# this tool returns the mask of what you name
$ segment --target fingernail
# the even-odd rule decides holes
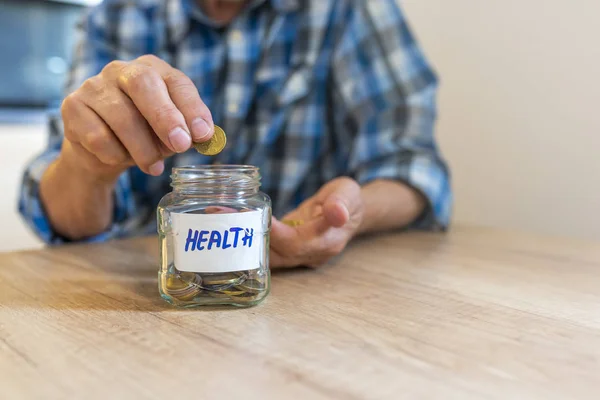
[[[158,176],[162,174],[164,170],[164,161],[161,160],[153,164],[149,167],[149,173],[154,176]]]
[[[340,202],[342,206],[342,210],[344,214],[345,219],[348,220],[350,219],[350,212],[348,208],[345,203],[341,202]]]
[[[350,212],[348,208],[344,202],[340,201],[338,201],[338,203],[342,212],[342,221],[344,224],[348,222],[350,218]]]
[[[196,118],[192,123],[191,132],[192,130],[192,135],[193,139],[197,142],[201,142],[208,138],[211,133],[213,129],[208,122],[201,118]]]
[[[179,153],[187,151],[191,146],[192,143],[190,135],[180,127],[176,127],[169,135],[169,140],[172,147],[175,151]]]

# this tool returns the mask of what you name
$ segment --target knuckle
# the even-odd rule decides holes
[[[63,119],[71,113],[73,112],[76,105],[79,101],[79,96],[78,92],[74,92],[70,94],[63,100],[63,101],[61,105],[61,113],[63,117]]]
[[[137,58],[136,61],[141,63],[148,64],[153,64],[161,62],[163,62],[161,59],[156,56],[151,54],[146,54],[148,55],[143,55]]]
[[[65,122],[64,129],[64,136],[68,141],[76,143],[79,142],[79,138],[76,131],[73,130],[69,124]]]
[[[153,114],[153,118],[156,122],[158,124],[162,126],[176,126],[178,122],[177,119],[177,115],[178,111],[176,107],[172,104],[164,104],[155,107]]]
[[[356,188],[360,188],[359,184],[353,179],[349,177],[345,176],[341,176],[341,177],[336,178],[336,182],[337,181],[341,184],[351,186],[355,186]]]
[[[118,152],[112,153],[106,156],[106,158],[105,163],[112,166],[122,165],[126,163],[128,159],[127,155],[123,152]]]
[[[97,158],[104,164],[110,166],[116,166],[120,164],[116,159],[115,157],[109,154],[96,154]]]
[[[88,94],[93,95],[97,95],[101,93],[105,90],[106,85],[104,79],[99,76],[94,76],[84,81],[81,87],[81,91]]]
[[[72,130],[68,124],[65,124],[64,129],[64,138],[71,142],[76,143],[79,141],[79,140],[75,131],[73,129]]]
[[[164,77],[164,81],[168,88],[169,92],[174,94],[176,96],[178,104],[183,112],[199,112],[203,117],[211,114],[200,96],[197,88],[191,79],[183,73],[174,69],[172,73],[170,73]]]
[[[66,97],[63,101],[61,105],[61,114],[64,126],[64,135],[66,139],[72,142],[80,142],[76,131],[73,129],[74,119],[77,118],[77,108],[79,100],[78,95],[75,91]]]
[[[181,72],[177,70],[173,69],[171,72],[164,77],[164,81],[171,90],[176,90],[189,89],[193,84],[190,78]]]
[[[85,147],[91,152],[95,154],[101,154],[105,149],[110,140],[107,134],[103,132],[99,131],[91,131],[86,134],[84,139]]]
[[[152,89],[156,87],[158,82],[158,74],[150,67],[138,64],[136,65],[130,65],[123,69],[122,73],[119,77],[126,88],[133,92],[139,92],[137,91]]]
[[[125,159],[122,158],[118,156],[111,156],[104,162],[108,165],[113,166],[117,166],[125,164]]]
[[[116,60],[109,63],[102,69],[101,74],[102,75],[111,74],[111,75],[124,69],[128,64],[127,62],[120,61]]]

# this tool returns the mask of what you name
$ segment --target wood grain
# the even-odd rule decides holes
[[[385,235],[359,240],[331,265],[319,270],[298,270],[274,274],[272,293],[264,304],[248,309],[177,310],[162,301],[157,294],[157,239],[152,237],[95,245],[75,245],[37,251],[0,254],[0,398],[41,398],[45,399],[220,398],[268,399],[472,399],[597,399],[600,392],[600,243],[590,243],[471,228],[457,228],[447,235],[419,233]]]

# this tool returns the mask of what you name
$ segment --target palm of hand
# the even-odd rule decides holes
[[[359,185],[354,180],[347,178],[338,178],[323,186],[319,192],[305,201],[296,209],[286,215],[283,220],[298,220],[303,221],[302,225],[292,228],[273,218],[271,241],[271,266],[275,268],[284,267],[304,266],[317,267],[325,263],[330,259],[341,252],[357,231],[362,221],[363,207]]]

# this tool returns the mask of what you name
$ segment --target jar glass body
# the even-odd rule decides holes
[[[205,305],[251,306],[260,303],[270,292],[269,237],[271,218],[271,200],[267,195],[259,191],[260,179],[257,168],[249,166],[199,166],[174,168],[172,176],[173,191],[163,197],[157,208],[157,226],[160,244],[159,291],[163,299],[172,304],[181,307],[191,307]]]

